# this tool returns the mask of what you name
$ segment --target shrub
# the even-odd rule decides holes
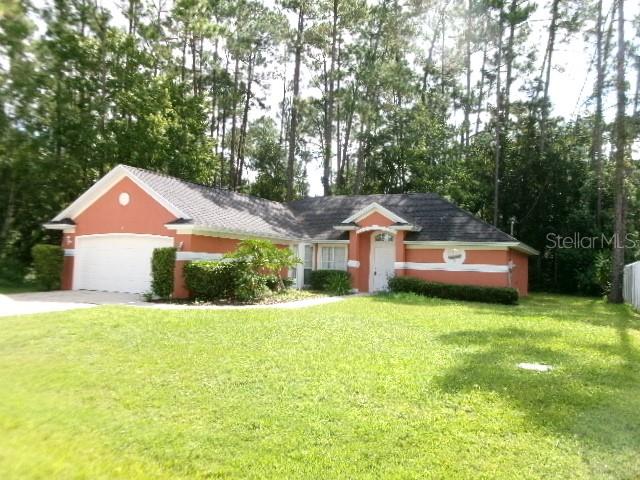
[[[64,257],[64,252],[61,246],[41,244],[37,244],[32,249],[33,264],[36,283],[39,287],[48,290],[55,290],[61,288],[61,280]]]
[[[326,282],[326,290],[330,293],[337,295],[344,295],[348,294],[351,290],[351,286],[349,274],[346,272],[338,271],[334,271],[327,277]]]
[[[348,272],[340,270],[315,270],[310,273],[310,286],[312,290],[326,291],[330,291],[333,293],[337,293],[329,288],[332,286],[340,290],[339,283],[342,283],[342,287],[346,285],[346,293],[351,290],[350,275]]]
[[[302,262],[289,248],[281,248],[269,241],[263,240],[243,240],[238,246],[236,250],[225,255],[224,258],[246,263],[249,269],[259,275],[268,277],[272,280],[267,281],[272,285],[274,280],[276,285],[271,290],[276,290],[284,288],[285,284],[282,278],[282,271],[290,268]]]
[[[418,278],[405,276],[389,278],[389,290],[393,292],[402,292],[413,293],[425,296],[447,299],[473,301],[491,303],[497,303],[509,305],[517,304],[518,300],[518,293],[516,289],[504,287],[490,287],[467,285],[458,285],[429,282]]]
[[[151,287],[152,293],[161,298],[168,298],[172,295],[174,287],[174,272],[176,256],[176,249],[173,247],[159,248],[154,249],[151,262],[152,278]]]
[[[185,282],[192,296],[199,300],[213,301],[222,299],[243,302],[249,302],[260,298],[267,292],[267,282],[266,277],[253,271],[245,261],[195,261],[186,264],[184,270]]]
[[[216,300],[230,297],[234,291],[235,278],[239,265],[234,265],[230,262],[210,261],[194,261],[186,264],[184,268],[184,276],[186,285],[193,297],[200,300]]]
[[[235,279],[234,289],[232,294],[231,299],[242,303],[253,302],[263,297],[269,292],[269,288],[267,286],[267,277],[256,272],[249,268],[243,268],[236,270],[237,275]]]

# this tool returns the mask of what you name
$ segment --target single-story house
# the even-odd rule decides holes
[[[313,269],[337,269],[350,271],[354,290],[362,292],[385,290],[389,276],[408,275],[445,283],[516,287],[522,296],[528,293],[528,256],[538,254],[535,250],[435,194],[424,193],[313,197],[286,203],[275,202],[221,189],[195,184],[165,175],[120,164],[98,181],[44,227],[63,231],[62,243],[65,252],[62,288],[144,293],[150,290],[150,259],[154,248],[172,246],[177,248],[174,297],[188,296],[182,273],[185,262],[201,259],[218,259],[226,252],[232,251],[243,238],[267,239],[293,249],[304,262],[290,273],[299,288],[305,285]]]

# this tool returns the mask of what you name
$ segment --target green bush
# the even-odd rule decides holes
[[[151,288],[153,294],[161,298],[168,298],[172,295],[174,288],[174,272],[176,257],[176,248],[171,247],[159,248],[154,249],[151,262],[152,277]]]
[[[393,292],[400,292],[413,293],[425,296],[447,299],[473,301],[491,303],[497,303],[509,305],[517,304],[518,300],[518,293],[516,289],[504,287],[490,287],[467,285],[458,285],[429,282],[418,278],[406,276],[400,276],[389,279],[389,290]]]
[[[33,264],[36,284],[41,288],[47,290],[58,290],[61,286],[61,280],[64,258],[64,251],[60,246],[43,244],[37,244],[32,249]]]
[[[247,263],[242,261],[194,261],[185,265],[184,274],[187,287],[194,298],[207,301],[226,300],[245,302],[253,301],[262,297],[268,291],[266,277],[253,271]]]
[[[224,258],[246,263],[251,270],[257,274],[264,277],[268,277],[267,283],[271,285],[275,284],[272,290],[280,290],[286,286],[282,278],[282,271],[293,267],[302,261],[287,247],[282,248],[277,246],[271,242],[266,240],[245,240],[240,243],[235,251],[225,254]]]
[[[315,270],[310,273],[310,285],[311,289],[321,291],[329,291],[332,293],[337,293],[336,290],[343,291],[342,287],[346,286],[346,291],[343,292],[346,293],[351,290],[350,275],[348,272],[340,270]],[[333,291],[330,287],[334,287]]]
[[[194,298],[208,301],[227,300],[245,303],[257,300],[266,295],[270,290],[275,291],[292,285],[292,280],[280,278],[282,271],[301,262],[290,249],[278,247],[271,242],[259,240],[245,240],[240,243],[235,251],[225,254],[222,261],[199,261],[191,262],[185,265],[184,274],[187,287]]]
[[[237,270],[237,275],[235,279],[234,289],[231,299],[238,302],[243,303],[253,302],[265,296],[269,291],[265,276],[258,273],[249,268],[242,268]]]
[[[351,292],[351,284],[349,275],[347,272],[339,271],[334,271],[327,277],[325,286],[327,291],[332,294],[337,295],[345,295]]]
[[[200,300],[217,300],[230,297],[232,294],[238,265],[232,265],[231,262],[209,261],[195,261],[185,264],[184,271],[185,284],[193,297]]]

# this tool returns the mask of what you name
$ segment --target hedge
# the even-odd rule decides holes
[[[41,288],[47,290],[56,290],[61,288],[61,280],[64,258],[64,251],[60,246],[44,244],[36,244],[32,249],[33,264],[36,284]]]
[[[267,292],[267,277],[256,273],[243,261],[194,261],[186,264],[184,268],[184,276],[186,285],[191,294],[195,299],[208,301],[227,300],[247,302],[259,299]]]
[[[172,247],[157,248],[153,251],[151,263],[152,277],[151,288],[154,295],[164,299],[168,298],[172,295],[174,288],[174,272],[176,257],[176,248]]]
[[[321,291],[328,291],[337,294],[346,294],[351,290],[350,275],[348,272],[341,270],[315,270],[310,273],[310,281],[309,281],[311,289]]]
[[[400,292],[413,293],[429,297],[433,297],[447,299],[494,303],[509,305],[513,305],[518,303],[518,292],[515,288],[499,287],[491,287],[467,285],[458,285],[430,282],[418,278],[407,276],[400,276],[389,279],[389,290],[392,292]]]

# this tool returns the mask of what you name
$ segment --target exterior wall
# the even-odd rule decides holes
[[[164,228],[165,224],[176,219],[173,215],[130,179],[125,177],[110,189],[74,219],[76,224],[74,233],[64,233],[62,239],[62,248],[70,250],[74,250],[76,237],[86,235],[122,233],[162,235],[174,238],[174,245],[182,252],[213,253],[225,253],[235,249],[240,240],[199,235],[176,234],[174,230]],[[186,261],[177,260],[174,272],[174,297],[183,298],[189,295],[184,283],[183,270]],[[62,288],[69,291],[73,286],[74,256],[65,256],[63,265]],[[130,195],[130,203],[125,206],[120,205],[118,198],[123,191]]]
[[[94,234],[109,233],[125,233],[150,234],[168,236],[174,236],[173,232],[165,228],[165,224],[175,219],[174,215],[168,211],[128,178],[124,178],[73,220],[76,221],[75,236]],[[118,198],[123,191],[130,195],[130,203],[125,206],[119,205]]]
[[[418,277],[430,281],[446,283],[484,286],[511,287],[516,288],[521,296],[528,296],[528,255],[511,249],[496,250],[478,249],[465,249],[466,258],[463,265],[489,265],[504,266],[513,265],[512,272],[486,272],[430,270],[404,269],[405,275]],[[427,249],[407,248],[405,252],[405,261],[417,263],[440,263],[444,266],[443,254],[444,248]]]
[[[509,250],[510,260],[514,264],[514,268],[512,271],[512,286],[518,289],[521,296],[528,296],[528,272],[529,258],[526,254],[513,250]]]
[[[497,273],[479,272],[470,272],[432,271],[416,270],[406,269],[406,275],[423,279],[424,280],[442,283],[446,283],[460,285],[474,285],[483,286],[508,287],[508,274],[501,272]]]
[[[176,237],[176,244],[178,247],[182,241],[182,251],[209,253],[225,253],[234,250],[237,246],[240,240],[227,238],[213,237],[201,235],[179,234]]]
[[[507,267],[512,261],[514,266],[512,272],[470,271],[450,271],[456,269],[454,264],[450,270],[446,270],[446,264],[443,257],[444,248],[418,248],[414,245],[404,245],[405,232],[398,231],[395,238],[396,262],[403,264],[408,268],[395,268],[395,276],[412,276],[429,281],[465,285],[506,287],[511,286],[517,289],[522,297],[528,294],[528,255],[509,249],[465,249],[465,258],[464,265],[487,265],[487,269],[496,266]],[[371,236],[375,235],[378,231],[369,231],[358,234],[354,231],[350,231],[349,260],[359,261],[359,267],[349,267],[352,278],[352,287],[361,292],[368,292],[370,283],[371,243]],[[439,264],[437,269],[428,269],[410,268],[413,264]],[[371,219],[373,225],[381,225],[381,218]]]
[[[73,282],[74,256],[65,256],[63,260],[63,266],[61,284],[61,290],[71,290],[73,286],[72,282]]]
[[[86,235],[122,233],[159,235],[171,237],[175,237],[174,232],[163,226],[176,218],[130,179],[125,177],[116,184],[87,208],[74,218],[76,224],[74,233],[63,233],[62,240],[62,248],[72,250],[76,247],[76,237]],[[68,290],[72,289],[74,260],[74,256],[65,256],[63,267],[62,289]],[[130,195],[130,203],[125,206],[120,205],[118,198],[123,191]]]
[[[377,225],[378,226],[387,227],[393,224],[395,222],[381,214],[377,212],[373,212],[367,216],[356,222],[360,227],[365,227]]]

